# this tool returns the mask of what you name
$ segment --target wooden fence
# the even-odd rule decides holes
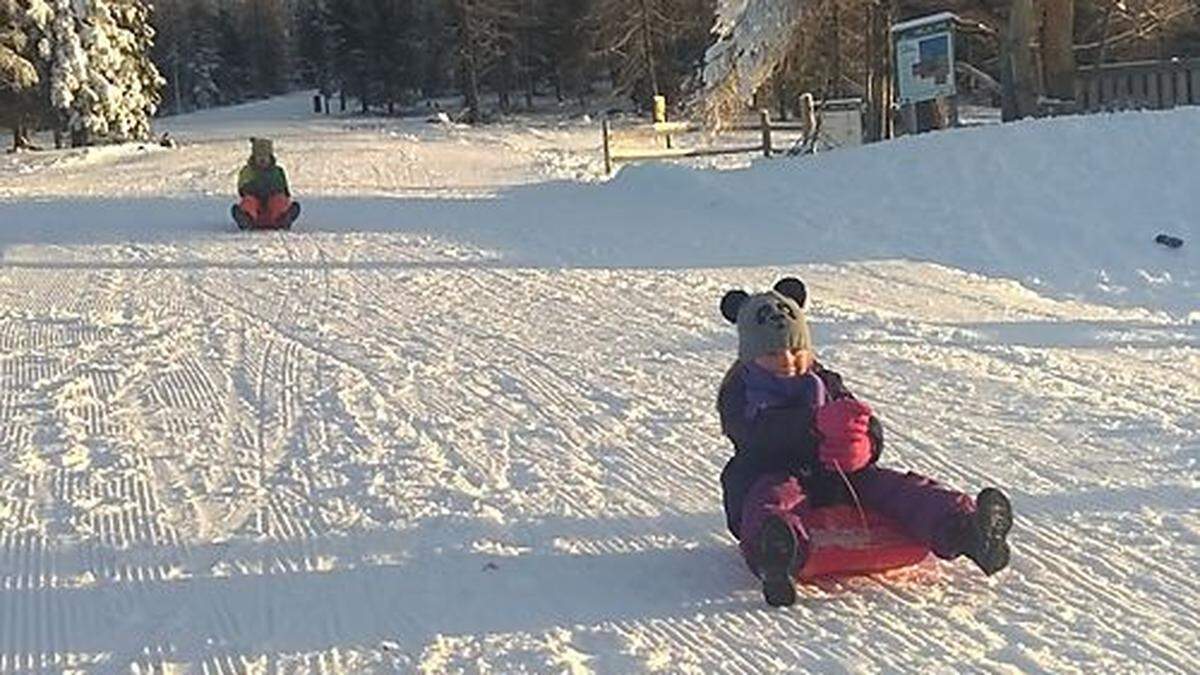
[[[760,111],[758,124],[746,123],[732,125],[724,130],[735,132],[757,131],[761,140],[753,144],[744,143],[725,146],[678,147],[679,137],[704,132],[704,126],[693,122],[667,122],[627,127],[613,127],[607,119],[603,122],[603,147],[606,172],[610,174],[616,162],[656,159],[675,159],[734,154],[761,153],[768,158],[776,152],[775,132],[785,132],[806,133],[806,124],[772,121],[767,111]],[[630,142],[642,144],[631,147]]]
[[[1076,81],[1076,104],[1080,112],[1129,109],[1166,109],[1181,105],[1200,105],[1200,58],[1118,63],[1079,68]]]

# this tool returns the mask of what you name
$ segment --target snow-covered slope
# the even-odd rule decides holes
[[[1196,110],[1070,119],[952,132],[726,173],[678,166],[630,167],[609,183],[595,182],[597,130],[584,124],[518,124],[478,132],[405,122],[308,121],[299,97],[171,121],[185,146],[175,151],[128,148],[4,157],[0,179],[0,670],[383,672],[715,672],[1074,671],[1189,672],[1200,644],[1200,320],[1196,212]],[[992,483],[1009,489],[1018,512],[1012,568],[987,580],[966,563],[929,563],[891,575],[804,587],[796,608],[768,611],[724,529],[716,477],[728,453],[713,408],[716,386],[736,347],[715,306],[725,288],[764,286],[785,272],[809,281],[818,351],[886,421],[886,464],[929,473],[970,492]],[[293,234],[231,232],[224,193],[243,151],[241,136],[271,129],[307,210]],[[1189,240],[1179,251],[1151,243],[1160,230]]]

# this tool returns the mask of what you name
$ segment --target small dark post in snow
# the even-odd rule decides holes
[[[605,168],[606,175],[611,175],[612,171],[612,161],[610,145],[610,125],[609,121],[606,117],[602,122],[603,145]]]
[[[760,112],[761,123],[762,129],[763,147],[764,156],[768,158],[772,156],[772,139],[770,115],[769,110],[763,109]]]

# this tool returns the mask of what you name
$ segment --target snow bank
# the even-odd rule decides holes
[[[805,159],[763,162],[744,172],[716,173],[662,165],[627,168],[606,190],[570,189],[547,212],[569,214],[546,229],[530,223],[519,228],[524,236],[539,237],[567,262],[579,262],[580,254],[600,265],[711,265],[774,264],[894,258],[932,261],[978,273],[1015,279],[1046,292],[1082,297],[1096,302],[1157,307],[1177,314],[1200,310],[1200,134],[1200,109],[1056,119],[939,133]],[[1167,250],[1152,241],[1162,231],[1185,239],[1182,249]]]
[[[1014,279],[1043,292],[1114,305],[1150,307],[1183,316],[1200,309],[1200,255],[1197,214],[1200,109],[1068,118],[944,132],[807,158],[761,161],[748,170],[718,172],[665,164],[628,166],[606,185],[563,181],[511,187],[493,198],[452,196],[448,198],[329,197],[306,199],[302,231],[413,231],[453,237],[502,254],[509,263],[536,266],[635,267],[711,267],[899,259],[930,261],[977,273]],[[4,242],[128,236],[206,236],[227,228],[224,198],[108,201],[103,200],[0,203]],[[1173,251],[1153,243],[1159,232],[1175,234],[1188,243]]]

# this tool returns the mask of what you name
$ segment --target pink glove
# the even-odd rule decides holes
[[[846,473],[853,473],[865,467],[871,460],[871,441],[868,433],[869,421],[873,411],[867,404],[851,399],[842,399],[826,405],[818,409],[815,421],[820,437],[818,448],[818,458],[824,466],[832,470],[839,468]]]

